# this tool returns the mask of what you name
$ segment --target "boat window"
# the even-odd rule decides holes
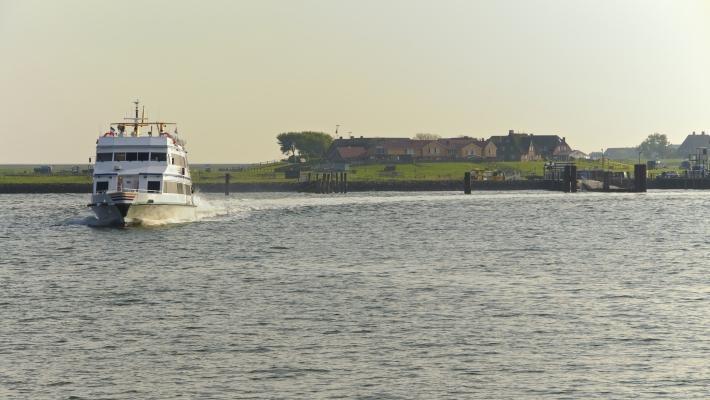
[[[180,183],[178,182],[164,181],[163,186],[163,193],[184,194],[191,194],[191,186],[188,184]]]
[[[175,182],[165,181],[164,184],[164,188],[163,192],[166,193],[177,193],[177,183]]]
[[[147,152],[139,152],[138,154],[137,152],[137,157],[138,161],[148,161],[149,159],[149,153]]]
[[[137,161],[137,155],[138,153],[133,152],[129,152],[127,153],[126,154],[126,161]]]
[[[163,162],[167,160],[166,155],[166,153],[161,153],[151,152],[150,159],[152,161],[163,161]]]
[[[110,182],[104,181],[97,181],[96,184],[96,193],[100,193],[108,191],[108,183]]]
[[[179,155],[174,155],[172,159],[172,163],[173,165],[177,165],[183,167],[187,166],[186,165],[186,161],[184,157]]]
[[[113,155],[113,153],[97,153],[96,157],[96,161],[99,162],[112,161]]]
[[[160,192],[161,188],[161,182],[159,181],[148,181],[147,186],[147,190],[150,192]]]
[[[114,161],[126,161],[126,153],[124,152],[118,153],[118,152],[114,154]]]

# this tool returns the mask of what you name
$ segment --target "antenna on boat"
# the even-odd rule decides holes
[[[138,104],[139,106],[139,101],[137,98],[134,102],[135,106],[135,111],[134,126],[133,135],[131,136],[138,136],[138,120],[139,120],[138,116],[139,109]]]

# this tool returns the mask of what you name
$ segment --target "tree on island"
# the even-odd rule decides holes
[[[645,157],[654,159],[657,158],[663,158],[669,155],[671,151],[670,144],[666,135],[664,134],[655,133],[648,136],[637,148]]]
[[[286,133],[282,133],[277,136],[277,141],[280,147],[280,151],[287,156],[291,152],[291,157],[295,158],[296,146],[296,136],[299,133],[293,132],[288,132]]]
[[[330,135],[322,132],[305,131],[303,132],[288,132],[277,135],[277,141],[280,147],[281,152],[286,155],[291,154],[290,159],[295,160],[297,151],[301,157],[309,161],[320,159],[324,157],[333,140]]]
[[[436,140],[441,138],[441,136],[436,134],[426,133],[418,133],[412,138],[415,140]]]

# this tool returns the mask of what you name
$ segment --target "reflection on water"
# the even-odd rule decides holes
[[[5,398],[316,398],[706,398],[710,375],[709,309],[710,289],[706,268],[709,253],[706,192],[652,192],[645,194],[572,194],[530,192],[526,193],[482,193],[466,196],[456,193],[358,194],[338,195],[272,194],[200,195],[197,222],[96,230],[84,195],[0,195],[0,397]]]

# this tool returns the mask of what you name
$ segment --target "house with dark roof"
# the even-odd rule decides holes
[[[372,159],[404,160],[414,158],[419,152],[420,146],[411,139],[407,138],[373,138],[368,149],[368,156]]]
[[[439,139],[436,141],[447,147],[447,154],[449,158],[456,159],[479,159],[483,158],[483,153],[486,143],[485,139],[477,139],[465,136],[464,137]]]
[[[523,133],[516,133],[510,129],[507,136],[491,136],[490,141],[494,143],[496,147],[496,159],[500,161],[523,161],[546,160],[558,160],[567,159],[572,150],[566,142],[566,139],[557,135],[538,135]]]
[[[495,146],[484,140],[467,137],[438,139],[434,140],[417,140],[406,138],[358,138],[352,137],[348,139],[341,138],[334,140],[327,154],[328,160],[341,162],[365,160],[382,160],[401,161],[415,159],[444,160],[484,158],[486,151],[495,158]]]
[[[692,134],[687,136],[683,142],[678,149],[678,155],[682,158],[686,158],[692,154],[696,154],[698,148],[710,148],[710,135],[706,134],[703,130],[700,135],[695,133],[697,132],[692,132]]]
[[[434,140],[417,140],[406,138],[377,138],[351,137],[347,139],[341,138],[334,140],[327,154],[330,161],[347,162],[366,160],[401,161],[417,159],[428,160],[473,160],[480,159],[506,161],[554,160],[567,159],[572,151],[565,139],[555,135],[536,135],[524,133],[516,133],[511,130],[507,136],[494,136],[487,140],[474,138],[466,136],[454,138],[442,138]]]

